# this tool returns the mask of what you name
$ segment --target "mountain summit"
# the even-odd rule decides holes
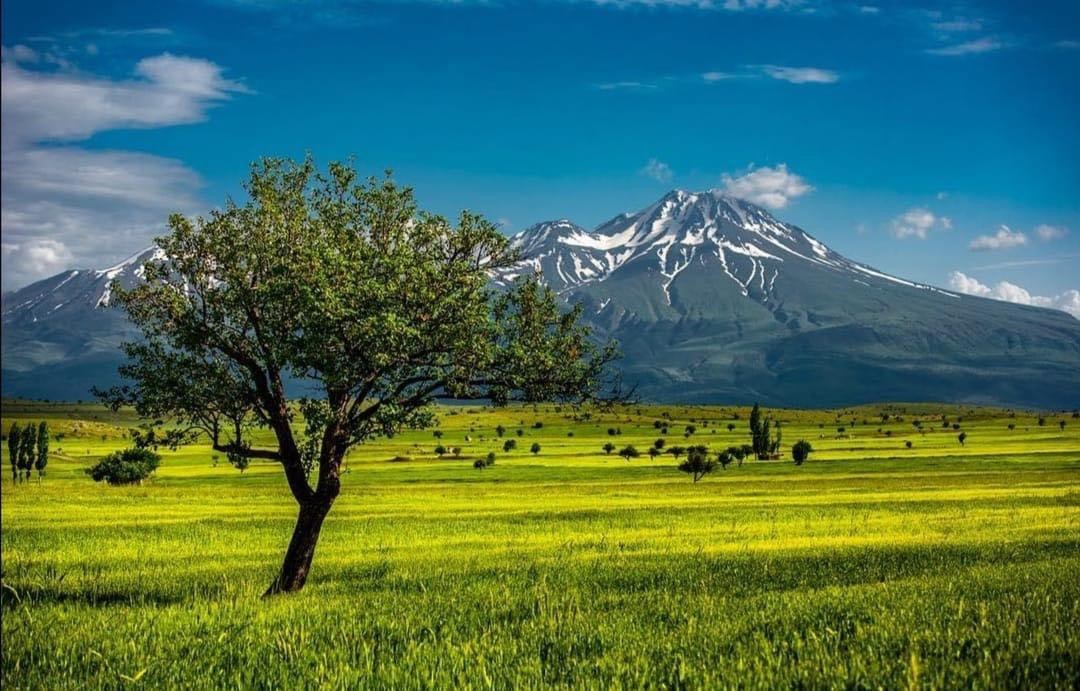
[[[1062,312],[962,295],[896,277],[843,257],[800,228],[778,220],[761,207],[715,190],[697,193],[676,189],[637,213],[620,214],[590,231],[568,220],[543,222],[511,238],[522,260],[492,275],[494,285],[506,285],[520,276],[537,272],[567,303],[578,304],[600,338],[616,338],[622,347],[624,376],[647,399],[704,402],[762,401],[771,405],[820,406],[887,400],[936,400],[1070,408],[1080,403],[1080,321]],[[3,297],[3,395],[84,399],[90,386],[114,381],[119,342],[134,335],[122,313],[108,308],[113,280],[129,285],[142,279],[142,263],[157,255],[153,247],[107,270],[69,270]]]

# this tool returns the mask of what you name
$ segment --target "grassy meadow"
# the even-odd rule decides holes
[[[2,671],[4,688],[517,688],[534,686],[720,688],[1076,688],[1080,683],[1080,420],[1070,413],[1046,414],[1044,426],[1029,412],[921,404],[858,407],[840,411],[768,411],[783,422],[785,461],[747,462],[716,471],[695,485],[669,454],[651,460],[645,453],[667,423],[666,445],[706,444],[715,451],[749,441],[747,408],[644,405],[578,415],[568,407],[440,407],[438,431],[417,431],[359,447],[349,458],[343,491],[325,525],[309,584],[300,594],[259,599],[280,566],[296,510],[278,466],[257,461],[242,475],[203,445],[166,453],[155,479],[139,486],[113,487],[93,483],[82,470],[105,453],[123,447],[134,417],[89,405],[3,402],[2,425],[49,419],[52,453],[45,480],[13,485],[4,448],[2,494]],[[606,442],[635,445],[643,454],[630,462],[601,450]],[[803,467],[790,462],[789,448],[802,438],[816,449]],[[474,470],[473,459],[497,452],[495,466]],[[434,455],[438,443],[462,448],[461,457]],[[503,452],[505,438],[518,440],[518,450]],[[952,422],[968,435],[961,446]]]

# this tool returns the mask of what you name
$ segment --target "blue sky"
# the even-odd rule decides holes
[[[775,215],[800,225],[845,255],[907,278],[1010,299],[1065,305],[1080,282],[1080,5],[1074,2],[929,4],[795,0],[469,2],[273,2],[258,0],[123,3],[9,2],[3,3],[4,289],[74,266],[105,265],[148,244],[170,210],[202,211],[237,193],[249,162],[260,155],[314,155],[322,161],[353,155],[366,172],[392,168],[429,209],[451,215],[464,208],[480,211],[515,231],[540,220],[565,217],[590,227],[622,211],[642,208],[669,189],[726,187],[772,205]]]

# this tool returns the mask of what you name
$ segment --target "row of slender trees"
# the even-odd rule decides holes
[[[13,483],[30,479],[32,470],[36,468],[39,481],[44,474],[48,461],[50,434],[48,425],[46,421],[41,421],[36,425],[29,423],[24,427],[15,422],[11,425],[7,438],[8,451]]]

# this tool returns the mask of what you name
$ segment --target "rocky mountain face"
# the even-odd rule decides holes
[[[646,399],[703,402],[761,401],[770,405],[821,406],[885,400],[940,400],[1045,407],[1080,406],[1080,322],[1066,313],[961,295],[891,276],[838,254],[801,229],[778,220],[762,208],[715,191],[696,193],[676,190],[636,214],[621,214],[591,231],[565,220],[541,223],[511,238],[523,260],[491,277],[495,286],[505,286],[523,274],[536,272],[570,304],[581,304],[599,339],[616,338],[622,347],[624,376]],[[141,279],[141,266],[156,250],[150,249],[104,271],[68,271],[3,297],[3,395],[85,399],[90,385],[113,382],[119,356],[116,345],[134,334],[120,311],[108,308],[112,280],[128,285]]]

